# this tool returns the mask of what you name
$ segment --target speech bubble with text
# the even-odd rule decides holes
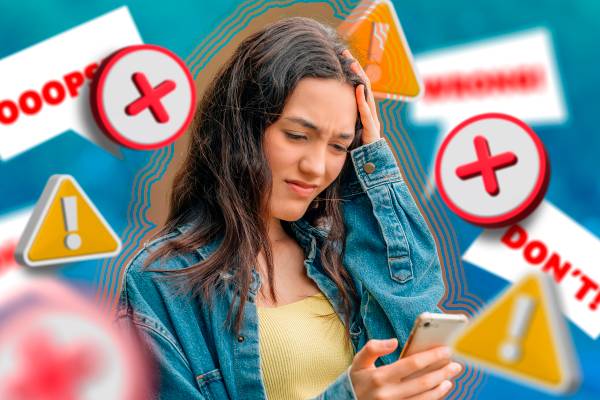
[[[0,60],[0,159],[8,160],[71,129],[83,137],[114,154],[118,154],[118,146],[105,136],[95,124],[89,104],[89,84],[102,60],[118,49],[129,45],[142,43],[141,37],[127,7],[122,7],[73,28]]]
[[[596,265],[600,257],[600,240],[555,206],[545,200],[529,217],[507,228],[486,230],[472,243],[463,256],[465,260],[511,282],[515,282],[532,270],[540,270],[553,278],[561,295],[563,310],[566,316],[592,338],[596,339],[600,333],[600,272]]]
[[[434,51],[420,55],[416,59],[417,68],[423,77],[425,92],[423,99],[411,108],[411,117],[416,124],[438,123],[443,133],[447,134],[454,125],[465,119],[477,114],[489,112],[497,112],[512,115],[531,125],[548,124],[563,124],[567,118],[567,112],[555,59],[550,32],[543,27],[511,34],[454,47]]]

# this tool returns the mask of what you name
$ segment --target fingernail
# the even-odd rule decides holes
[[[440,384],[441,388],[442,391],[445,392],[449,390],[452,386],[452,384],[451,382],[446,380],[447,381],[444,381]]]
[[[449,346],[448,348],[447,346],[441,349],[441,356],[445,358],[451,357],[452,351]]]
[[[450,365],[450,369],[451,373],[456,374],[461,371],[462,367],[460,364],[456,363],[451,363]]]
[[[396,339],[392,338],[393,339],[388,339],[383,342],[385,343],[383,343],[386,348],[390,348],[395,346],[396,342]]]

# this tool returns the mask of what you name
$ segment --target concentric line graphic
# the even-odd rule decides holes
[[[384,131],[398,160],[403,175],[435,238],[447,288],[446,298],[441,305],[445,310],[463,312],[472,316],[484,303],[469,291],[462,266],[461,253],[455,233],[445,212],[438,194],[427,197],[427,176],[409,136],[400,118],[404,103],[393,100],[382,100],[378,105]],[[174,154],[174,144],[154,151],[148,162],[135,177],[132,192],[132,197],[128,210],[128,224],[122,236],[124,250],[117,258],[106,260],[100,268],[96,283],[98,288],[97,299],[102,308],[114,309],[118,296],[125,264],[140,247],[142,238],[155,227],[146,214],[151,205],[150,195],[153,185],[163,177]],[[274,8],[284,8],[301,3],[317,3],[326,5],[332,9],[334,17],[341,20],[350,15],[359,1],[332,0],[328,1],[276,0],[265,0],[256,2],[248,0],[240,5],[233,13],[213,30],[185,60],[187,65],[195,79],[219,51],[248,26],[253,19]],[[469,367],[455,383],[455,388],[448,399],[466,399],[475,397],[477,390],[484,381],[485,376],[482,372]]]

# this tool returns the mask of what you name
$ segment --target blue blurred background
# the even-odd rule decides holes
[[[597,155],[600,148],[600,137],[596,133],[594,119],[600,107],[595,91],[600,85],[597,71],[600,57],[597,46],[600,41],[600,3],[595,1],[473,1],[457,0],[451,1],[393,1],[414,55],[435,50],[534,27],[545,27],[551,32],[569,120],[563,125],[533,127],[546,145],[551,161],[552,173],[547,199],[600,238],[600,162]],[[165,2],[145,0],[125,2],[115,1],[91,2],[68,1],[0,2],[0,59],[123,5],[127,5],[145,42],[167,47],[184,59],[229,15],[243,2],[229,0],[216,2],[178,1]],[[153,152],[123,150],[123,159],[116,158],[73,133],[68,132],[8,161],[0,161],[0,218],[18,210],[34,205],[50,175],[63,172],[74,176],[118,234],[124,231],[130,218],[128,212],[135,175],[151,158]],[[595,364],[600,357],[600,346],[573,325],[569,324],[583,372],[582,387],[570,398],[583,399],[600,398],[600,368]],[[488,399],[508,397],[534,399],[553,398],[553,396],[489,375],[477,392],[477,398]],[[402,115],[423,165],[430,166],[441,127],[412,124],[404,107]],[[489,299],[506,287],[506,282],[478,268],[464,263],[469,289],[483,300]],[[102,261],[90,261],[66,265],[55,272],[76,284],[93,283]],[[482,230],[464,222],[448,211],[463,253]],[[355,2],[343,2],[347,8]]]

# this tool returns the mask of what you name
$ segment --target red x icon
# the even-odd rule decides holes
[[[456,174],[462,179],[469,179],[478,176],[482,176],[485,189],[490,195],[494,196],[499,193],[499,187],[497,177],[495,171],[504,168],[514,165],[517,161],[517,156],[512,152],[505,152],[491,157],[488,140],[482,136],[475,136],[474,141],[477,157],[477,161],[462,165],[456,169]]]
[[[546,152],[542,143],[533,130],[522,121],[509,115],[497,113],[488,113],[472,117],[464,121],[454,128],[444,140],[437,154],[435,164],[435,179],[440,195],[448,207],[458,215],[469,222],[486,227],[497,227],[509,225],[527,216],[543,199],[549,180],[549,169]]]
[[[140,150],[153,150],[169,144],[180,137],[191,123],[196,104],[195,83],[185,63],[171,51],[158,46],[145,44],[126,47],[116,52],[105,60],[99,68],[91,88],[91,105],[98,126],[112,139],[124,146]]]
[[[112,313],[102,312],[88,299],[56,279],[13,275],[11,283],[3,286],[0,298],[0,361],[0,400],[75,400],[93,398],[132,400],[153,398],[152,388],[145,385],[151,377],[147,366],[151,360],[144,355],[141,339],[127,324],[115,323]]]
[[[51,337],[41,331],[25,338],[20,351],[20,367],[17,373],[5,382],[7,395],[11,399],[60,400],[75,400],[81,397],[77,393],[80,386],[98,375],[101,371],[101,355],[95,347],[86,343],[72,344],[61,347],[52,341]]]
[[[169,116],[161,102],[161,99],[176,88],[176,84],[171,80],[166,80],[164,81],[154,88],[150,84],[145,74],[137,71],[131,78],[142,96],[128,105],[125,109],[127,115],[135,116],[144,110],[149,108],[155,119],[160,123],[168,122]]]

